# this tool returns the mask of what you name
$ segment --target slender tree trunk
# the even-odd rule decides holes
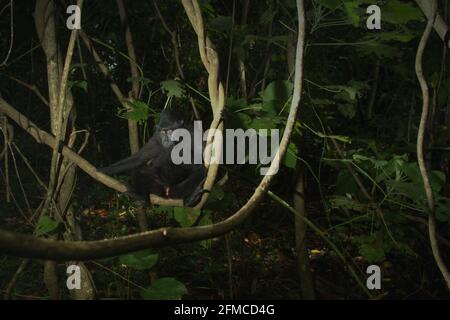
[[[315,300],[315,295],[314,284],[310,268],[308,251],[306,245],[306,235],[307,227],[303,220],[295,214],[295,230],[296,248],[298,264],[298,274],[299,272],[301,290],[303,299],[310,300]],[[302,216],[306,216],[305,199],[304,197],[305,193],[305,184],[304,169],[301,165],[298,170],[298,175],[293,200],[295,210]]]
[[[69,66],[63,66],[63,61],[56,34],[54,5],[52,0],[37,0],[35,10],[35,25],[42,47],[47,59],[47,73],[49,93],[49,101],[51,130],[53,135],[62,141],[66,141],[68,125],[71,124],[68,146],[73,147],[75,140],[75,111],[73,98],[70,91],[65,84],[64,74]],[[58,150],[54,149],[52,157],[47,197],[41,215],[47,214],[67,226],[65,215],[69,207],[76,180],[76,167],[64,158],[59,162],[60,155]],[[44,281],[48,289],[51,298],[56,300],[60,297],[55,261],[45,261],[44,266]],[[86,290],[79,290],[78,295],[86,299],[92,297],[89,293],[93,288]],[[84,288],[92,287],[90,279],[84,283]],[[66,233],[70,235],[73,230],[67,229]],[[52,237],[57,240],[58,235]],[[72,234],[70,238],[76,238]]]

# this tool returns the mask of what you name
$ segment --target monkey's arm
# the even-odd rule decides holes
[[[151,162],[159,155],[158,150],[158,145],[156,140],[152,138],[148,142],[148,143],[141,148],[137,153],[119,161],[109,166],[103,168],[99,168],[98,171],[110,175],[119,173],[133,170]]]

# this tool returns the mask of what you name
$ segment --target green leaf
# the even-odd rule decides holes
[[[345,2],[344,3],[344,7],[348,18],[355,28],[359,26],[360,18],[360,17],[357,11],[359,5],[358,1],[347,1]]]
[[[131,101],[127,101],[127,103],[130,107],[130,109],[120,109],[119,112],[119,116],[127,119],[141,123],[145,122],[148,118],[149,116],[149,112],[150,108],[149,107],[145,102],[138,100],[135,100]]]
[[[220,186],[214,185],[212,189],[211,190],[208,200],[209,201],[219,201],[223,200],[225,193],[222,187]]]
[[[445,174],[443,172],[435,170],[431,170],[429,174],[430,181],[432,188],[435,192],[439,192],[445,184],[446,178]],[[414,182],[419,184],[423,184],[423,181],[418,164],[416,163],[407,163],[404,167],[404,171],[408,177],[410,179]]]
[[[162,206],[157,206],[154,208],[154,212],[158,214],[167,214],[170,218],[173,214],[174,207],[170,206],[166,206],[160,205]]]
[[[372,244],[362,244],[359,250],[360,254],[364,257],[367,262],[372,263],[380,262],[386,259],[384,250],[380,247]]]
[[[158,260],[158,254],[154,254],[149,250],[144,250],[136,252],[130,254],[119,256],[119,260],[121,264],[133,269],[140,270],[144,270],[152,268]]]
[[[294,169],[296,168],[297,158],[298,150],[297,146],[293,143],[290,143],[287,150],[286,154],[283,160],[283,163],[286,167]]]
[[[127,77],[127,82],[131,82],[131,83],[135,82],[140,83],[143,85],[147,85],[151,83],[153,81],[148,78],[144,77],[129,77],[128,79]]]
[[[366,213],[367,211],[367,205],[365,204],[360,203],[360,202],[345,196],[333,196],[328,198],[331,208],[336,209],[341,209],[352,210],[357,212]]]
[[[262,104],[253,104],[249,106],[255,107],[254,109],[259,106],[263,112],[264,112],[271,116],[275,116],[278,114],[277,109],[281,106],[279,105],[281,104],[274,100],[270,101],[267,101]]]
[[[174,210],[174,219],[183,227],[188,227],[192,225],[197,219],[200,215],[201,211],[199,210],[195,210],[191,208],[175,207]]]
[[[262,97],[263,102],[266,102],[274,100],[284,102],[290,98],[292,94],[293,88],[293,83],[289,81],[285,80],[286,81],[275,81],[268,84],[266,88],[260,93],[261,99]]]
[[[47,216],[42,216],[39,220],[36,227],[36,236],[41,236],[49,233],[54,230],[58,227],[58,222]]]
[[[161,88],[162,90],[167,96],[180,98],[185,96],[186,89],[185,88],[184,84],[176,80],[167,80],[161,82]]]
[[[184,284],[176,280],[177,279],[166,277],[168,278],[161,278],[156,280],[149,288],[142,290],[141,295],[146,300],[180,300],[183,295],[187,294],[187,290]]]
[[[335,90],[339,90],[339,92],[335,95],[335,99],[337,99],[347,101],[356,101],[356,99],[362,96],[361,90],[365,87],[365,84],[361,82],[353,81],[355,82],[350,81],[348,85],[333,85],[327,86],[328,89]]]
[[[237,110],[245,108],[247,105],[246,99],[242,98],[227,97],[225,101],[225,106],[226,104],[227,109]]]
[[[385,31],[387,32],[382,32],[374,34],[378,40],[383,41],[396,41],[400,42],[405,43],[410,41],[416,37],[416,34],[412,31],[407,32],[393,31]]]
[[[69,88],[73,88],[76,87],[81,89],[86,92],[87,92],[87,85],[88,85],[87,81],[83,80],[68,80],[67,83]]]
[[[359,245],[359,253],[370,263],[374,263],[383,261],[386,257],[385,255],[385,251],[383,247],[383,238],[380,233],[379,236],[373,235],[362,235],[353,237],[352,242]]]
[[[410,21],[421,21],[424,17],[423,13],[416,4],[409,3],[403,2],[396,0],[390,0],[381,8],[382,12],[381,19],[384,21],[394,24],[401,24],[406,23]]]
[[[268,130],[277,128],[277,124],[282,120],[278,117],[257,117],[249,124],[249,128],[252,128],[256,130],[263,129],[268,129]],[[270,130],[268,133],[270,134]]]

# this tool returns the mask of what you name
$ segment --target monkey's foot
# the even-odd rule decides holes
[[[204,189],[200,186],[188,197],[185,199],[184,200],[184,206],[187,207],[194,207],[200,200],[203,194],[211,191]]]

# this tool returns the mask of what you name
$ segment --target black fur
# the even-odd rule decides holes
[[[153,135],[145,145],[135,154],[119,161],[107,167],[98,169],[98,171],[110,175],[125,172],[131,175],[131,182],[126,193],[142,201],[148,202],[150,193],[162,197],[174,199],[183,199],[185,206],[194,206],[200,199],[203,192],[202,186],[206,176],[206,168],[201,164],[174,164],[171,159],[171,153],[172,149],[175,144],[170,138],[171,131],[180,128],[187,128],[193,136],[193,129],[185,126],[183,121],[177,120],[173,114],[167,111],[163,111],[159,122]],[[194,151],[193,145],[191,150]]]

